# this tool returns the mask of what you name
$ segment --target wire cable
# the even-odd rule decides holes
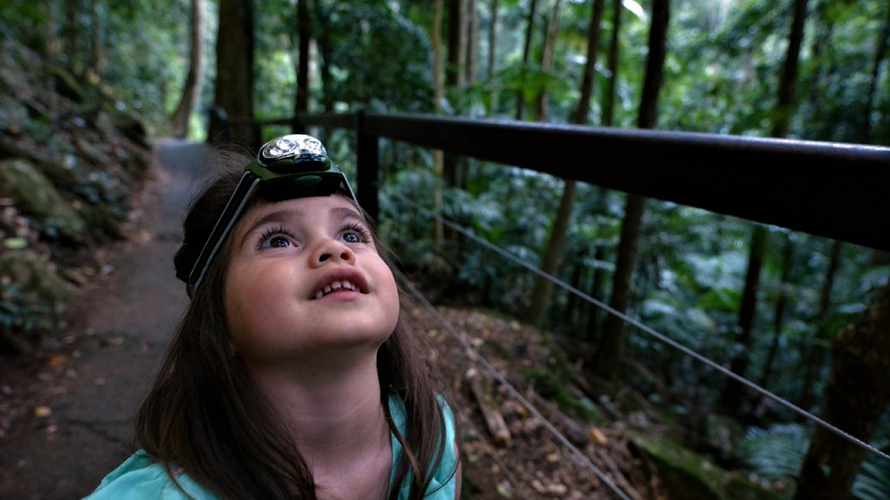
[[[889,462],[890,456],[874,447],[837,427],[752,382],[693,350],[658,332],[637,320],[632,318],[552,275],[542,271],[535,266],[515,256],[457,224],[401,196],[393,196],[417,210],[466,236],[476,242],[558,286],[617,317],[662,342],[697,360],[748,388],[765,396],[797,414],[809,420],[849,442]]]
[[[408,278],[398,268],[393,268],[393,272],[397,275],[399,280],[409,291],[446,329],[453,336],[464,346],[468,355],[477,362],[508,390],[511,395],[517,400],[554,435],[556,439],[570,450],[572,454],[580,463],[588,468],[622,500],[631,500],[616,484],[583,453],[575,446],[530,402],[474,348],[465,335],[455,327],[425,298]]]

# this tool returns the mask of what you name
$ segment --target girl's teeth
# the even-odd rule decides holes
[[[352,291],[356,291],[357,287],[351,282],[347,281],[336,281],[325,287],[322,291],[317,292],[314,298],[319,299],[331,292],[343,289]]]

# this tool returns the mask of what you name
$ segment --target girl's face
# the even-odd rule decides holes
[[[225,295],[227,317],[235,350],[249,365],[260,366],[290,362],[300,358],[317,361],[353,348],[378,348],[395,329],[399,313],[398,291],[391,271],[379,255],[366,222],[355,206],[342,196],[330,196],[302,198],[273,203],[261,203],[247,211],[230,234],[232,251],[228,264]]]

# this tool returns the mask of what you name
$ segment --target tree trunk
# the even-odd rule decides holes
[[[825,390],[822,418],[865,442],[870,440],[890,402],[890,385],[886,381],[886,376],[890,371],[890,281],[886,286],[878,293],[861,319],[838,334],[831,343],[832,366]],[[802,465],[794,500],[836,500],[849,498],[851,488],[866,451],[846,441],[821,427],[817,427]]]
[[[449,14],[448,65],[446,72],[446,82],[449,87],[455,87],[464,84],[466,80],[467,30],[466,29],[466,4],[468,0],[451,0]]]
[[[523,49],[523,54],[521,71],[524,76],[529,59],[534,30],[534,21],[536,13],[537,0],[531,0],[527,20],[527,24]],[[522,89],[517,91],[516,99],[515,120],[522,120],[524,112],[525,98]]]
[[[815,404],[815,397],[813,387],[816,377],[823,367],[826,348],[822,345],[827,341],[825,327],[825,321],[829,312],[831,301],[831,293],[839,265],[842,245],[841,241],[835,241],[832,246],[829,263],[820,297],[820,306],[817,321],[817,328],[812,342],[809,348],[804,362],[805,374],[800,396],[799,406],[807,411]]]
[[[622,7],[622,0],[613,0],[612,32],[610,42],[607,66],[610,75],[607,81],[608,86],[604,93],[603,116],[601,121],[603,126],[612,127],[614,119],[614,103],[618,79],[618,60],[620,49],[620,32]]]
[[[322,91],[321,101],[322,107],[325,112],[333,112],[333,98],[331,90],[332,75],[331,74],[330,65],[332,50],[332,43],[330,37],[329,30],[325,28],[328,24],[328,15],[323,5],[323,2],[317,1],[311,4],[313,11],[313,16],[319,29],[315,30],[314,34],[319,54],[319,69]]]
[[[873,63],[871,77],[867,94],[867,98],[865,108],[862,115],[863,123],[863,130],[861,138],[863,142],[870,143],[872,130],[871,115],[873,111],[875,94],[880,71],[880,66],[887,54],[888,40],[890,37],[890,4],[887,7],[887,15],[880,33]]]
[[[78,77],[82,76],[82,55],[80,43],[82,36],[80,17],[83,6],[82,0],[68,0],[65,4],[65,23],[64,27],[65,37],[65,47],[64,49],[67,60],[67,67],[72,74]]]
[[[90,7],[90,15],[91,19],[90,26],[90,54],[88,66],[88,77],[93,83],[97,84],[101,81],[104,70],[105,59],[104,48],[102,41],[103,20],[101,10],[102,8],[100,0],[92,0]]]
[[[646,201],[643,196],[628,194],[622,224],[612,290],[609,306],[622,313],[626,310],[630,294],[630,282],[639,243],[639,231]],[[590,371],[604,378],[611,379],[616,375],[624,343],[624,321],[613,314],[608,314],[599,343],[590,363]]]
[[[187,136],[190,118],[201,91],[203,76],[203,22],[205,9],[203,0],[191,0],[190,31],[189,67],[181,98],[171,118],[173,133],[175,137],[183,138]]]
[[[781,337],[788,294],[786,288],[790,285],[791,273],[793,266],[793,256],[794,244],[790,236],[786,236],[782,257],[782,269],[781,273],[779,297],[776,304],[773,322],[773,338],[764,368],[759,383],[760,387],[767,387],[768,382],[771,375],[773,365],[780,343]]]
[[[666,38],[670,15],[670,0],[653,0],[652,22],[649,35],[649,47],[644,84],[638,119],[638,128],[652,128],[655,124],[658,96],[662,80],[663,65],[666,53]],[[610,306],[621,313],[625,312],[630,294],[630,282],[637,250],[639,237],[639,230],[646,201],[644,197],[629,194],[627,200],[619,244],[610,302]],[[612,378],[616,375],[624,342],[623,329],[623,320],[612,314],[608,314],[598,346],[592,357],[591,368],[594,373],[605,378]]]
[[[551,232],[542,262],[541,271],[550,274],[555,274],[558,267],[576,193],[576,182],[572,180],[567,180],[564,185],[557,216]],[[552,295],[552,283],[542,277],[537,276],[535,282],[530,309],[528,315],[528,321],[538,327],[542,326]],[[594,72],[599,44],[600,30],[599,24],[602,18],[601,7],[603,0],[596,0],[601,9],[598,16],[595,8],[588,31],[588,50],[585,74]],[[586,85],[582,83],[581,97],[577,105],[575,116],[577,124],[585,124],[587,119],[587,111],[593,88],[592,83]],[[556,20],[559,10],[559,0],[558,0],[553,15]],[[548,32],[548,39],[552,34],[555,38],[555,27],[552,32]],[[551,27],[556,26],[551,21]]]
[[[554,5],[550,20],[548,24],[543,46],[541,66],[544,71],[552,69],[553,61],[553,53],[556,41],[559,24],[559,19],[561,4],[561,0],[554,0]],[[547,95],[546,88],[539,93],[537,101],[537,112],[538,120],[542,122],[548,121],[548,116]]]
[[[488,37],[489,46],[488,51],[487,79],[492,81],[496,68],[496,56],[497,36],[498,14],[499,0],[491,0],[490,11],[490,23]]]
[[[477,52],[478,48],[478,29],[477,0],[467,0],[466,9],[466,20],[465,24],[466,30],[466,47],[467,51],[466,58],[466,68],[465,83],[471,84],[476,81],[476,77],[478,62]]]
[[[441,28],[443,12],[443,0],[434,0],[434,17],[432,35],[434,86],[435,84],[434,111],[437,116],[441,113],[444,96],[444,74],[442,60]],[[438,178],[443,178],[443,151],[434,149],[434,171]],[[444,235],[444,226],[437,218],[434,222],[434,241],[437,246],[441,245]],[[434,188],[434,212],[440,213],[442,204],[442,191],[441,182]]]
[[[254,62],[254,32],[252,0],[219,0],[219,27],[216,46],[216,75],[214,107],[224,110],[229,120],[237,122],[229,125],[227,141],[252,149],[258,146],[259,138],[255,135],[254,127],[244,122],[253,120]],[[207,135],[210,141],[218,141],[221,132],[212,126]]]
[[[748,355],[752,338],[753,327],[756,315],[757,295],[760,279],[760,274],[767,243],[767,229],[760,225],[754,225],[749,251],[748,264],[738,321],[738,349],[733,349],[736,353],[733,357],[730,364],[731,371],[740,376],[744,377],[750,362]],[[737,414],[743,406],[744,388],[741,383],[733,379],[729,379],[721,396],[720,408],[729,414]]]
[[[794,93],[796,84],[800,49],[802,43],[807,9],[807,0],[794,0],[793,9],[793,18],[786,56],[779,88],[779,92],[771,135],[775,137],[786,137],[793,108]]]
[[[591,98],[595,89],[596,79],[596,64],[598,57],[599,47],[601,35],[601,23],[604,10],[605,0],[594,0],[591,18],[588,30],[587,59],[581,86],[581,95],[573,119],[573,123],[578,124],[587,124]]]
[[[541,270],[546,273],[551,274],[556,273],[561,259],[563,246],[570,219],[576,192],[576,180],[566,180],[557,213],[542,263]],[[544,320],[552,295],[553,283],[540,276],[536,276],[534,291],[532,295],[528,318],[529,323],[539,327],[543,325]]]
[[[658,98],[663,78],[663,69],[666,52],[666,39],[670,13],[670,0],[653,0],[652,24],[649,34],[649,53],[647,59],[646,72],[637,124],[638,128],[645,129],[654,128],[656,123]]]
[[[309,94],[309,77],[310,43],[312,36],[312,27],[310,11],[309,0],[297,0],[297,27],[299,42],[298,49],[297,80],[294,108],[295,115],[308,112]],[[294,130],[295,133],[305,133],[304,127],[300,127]]]

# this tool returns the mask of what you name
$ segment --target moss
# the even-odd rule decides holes
[[[662,436],[650,436],[636,435],[633,440],[643,451],[651,457],[657,468],[668,498],[687,500],[780,500],[781,496],[752,483],[743,480],[714,464],[706,458]]]
[[[0,163],[0,184],[4,185],[10,194],[16,201],[17,206],[25,213],[33,215],[46,226],[54,229],[61,235],[73,241],[80,242],[84,241],[86,226],[84,222],[66,202],[48,179],[28,162],[23,160],[8,160]]]
[[[580,399],[575,397],[565,388],[565,384],[554,374],[548,371],[533,369],[526,369],[521,371],[521,375],[526,382],[533,385],[536,392],[545,398],[555,402],[561,410],[574,418],[589,422],[602,422],[602,416],[594,403],[588,399]]]

